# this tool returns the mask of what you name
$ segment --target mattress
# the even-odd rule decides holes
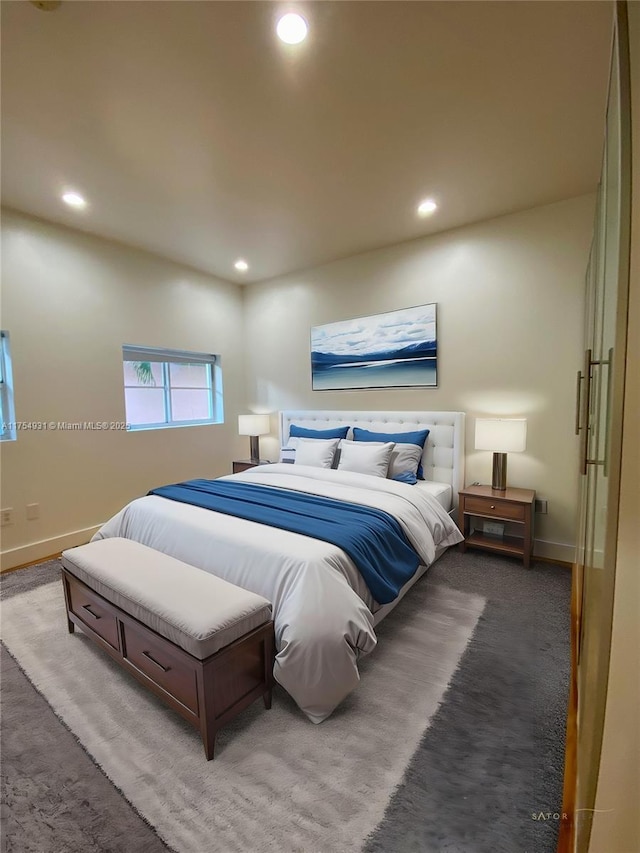
[[[451,509],[453,492],[451,485],[444,483],[434,482],[423,480],[419,480],[413,487],[430,495],[435,498],[438,502],[447,512]]]

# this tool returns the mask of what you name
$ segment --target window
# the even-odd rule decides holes
[[[218,423],[223,423],[222,379],[219,356],[208,354],[129,346],[125,345],[123,351],[124,384],[126,420],[131,430],[148,429]]]
[[[15,416],[13,401],[13,385],[8,332],[0,330],[0,415],[1,429],[0,440],[16,440]]]

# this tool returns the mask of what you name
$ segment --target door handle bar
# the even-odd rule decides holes
[[[606,478],[608,475],[608,462],[609,452],[610,430],[610,412],[611,396],[612,374],[613,354],[614,350],[611,347],[608,352],[608,362],[602,362],[608,366],[607,379],[606,405],[605,418],[605,435],[604,458],[603,464],[604,468],[603,473]]]
[[[590,404],[591,382],[592,350],[588,348],[585,352],[583,372],[585,383],[585,389],[582,398],[582,421],[580,447],[580,471],[584,476],[587,472],[588,456],[588,439],[590,430],[588,423]]]
[[[608,422],[610,401],[611,369],[613,349],[609,349],[608,360],[592,360],[592,349],[587,349],[585,353],[584,368],[584,375],[579,371],[578,376],[578,398],[580,402],[580,379],[585,378],[585,390],[582,398],[582,420],[578,409],[576,421],[576,434],[581,432],[580,467],[581,474],[586,475],[588,465],[603,465],[605,477],[607,474],[607,461],[609,438]],[[592,373],[591,368],[595,366],[608,366],[608,377],[606,397],[606,414],[604,460],[592,459],[588,458],[589,442],[589,434],[591,430],[589,419],[591,400],[591,389]]]
[[[581,385],[584,377],[582,371],[577,371],[576,394],[575,426],[575,434],[578,435],[583,427],[580,425],[581,419]]]

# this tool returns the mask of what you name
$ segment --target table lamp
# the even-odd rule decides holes
[[[268,434],[270,431],[270,418],[268,414],[250,414],[238,416],[238,431],[240,435],[250,435],[250,459],[254,462],[258,462],[260,458],[259,443],[259,436]]]
[[[507,452],[521,452],[525,450],[526,446],[527,420],[523,419],[476,418],[475,425],[475,450],[493,450],[492,489],[503,491],[506,489],[507,458]]]

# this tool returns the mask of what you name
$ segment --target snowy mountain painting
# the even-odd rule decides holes
[[[437,387],[436,303],[426,305],[313,327],[311,333],[312,386],[314,390],[423,386]]]

